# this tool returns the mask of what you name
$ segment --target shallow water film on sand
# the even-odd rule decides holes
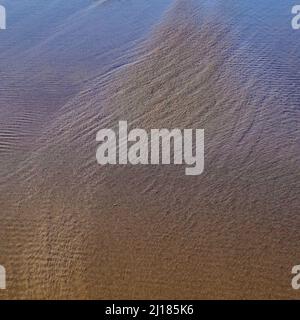
[[[299,266],[300,262],[300,48],[299,12],[296,1],[254,0],[71,0],[0,0],[3,15],[0,19],[0,204],[0,299],[296,299],[300,298]],[[164,148],[167,164],[148,161],[148,150],[142,143],[145,133],[157,129],[203,131],[205,137],[203,146],[205,163],[197,175],[184,174],[188,158],[191,162],[197,156],[195,140],[186,140],[189,148],[183,149],[184,136],[169,135]],[[125,163],[115,160],[116,143],[100,154],[101,166],[97,161],[97,150],[118,128],[120,120],[127,124]],[[189,151],[189,156],[176,158],[177,149]],[[101,161],[112,154],[113,163]],[[100,130],[108,134],[96,140]]]

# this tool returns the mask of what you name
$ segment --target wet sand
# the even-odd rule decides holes
[[[268,0],[262,4],[257,1],[208,1],[204,0],[152,1],[109,1],[103,2],[78,0],[57,13],[61,0],[45,5],[29,0],[15,2],[18,9],[12,19],[12,29],[0,34],[0,155],[0,209],[1,218],[0,241],[0,263],[7,268],[7,290],[0,292],[2,298],[171,299],[299,298],[299,293],[291,288],[291,268],[300,262],[299,246],[300,164],[299,70],[300,55],[297,51],[300,35],[290,29],[289,11],[293,3],[273,4]],[[205,128],[205,173],[197,177],[186,177],[182,166],[123,166],[101,167],[96,162],[96,132],[102,128],[116,128],[119,120],[127,120],[132,128]],[[33,7],[36,12],[29,21],[23,13]]]

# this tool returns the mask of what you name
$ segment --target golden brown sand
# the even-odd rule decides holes
[[[285,88],[258,77],[261,62],[257,61],[257,70],[250,73],[239,52],[230,52],[237,34],[230,28],[229,20],[215,22],[214,17],[205,16],[196,1],[175,1],[143,41],[116,53],[122,63],[101,63],[92,54],[97,55],[97,47],[86,56],[86,69],[56,65],[56,71],[49,61],[55,56],[44,43],[26,56],[42,54],[39,63],[33,63],[29,70],[18,67],[14,79],[8,67],[5,72],[9,79],[2,84],[0,143],[1,160],[0,209],[1,218],[0,239],[0,263],[6,266],[8,290],[0,292],[2,298],[70,298],[125,299],[299,298],[299,293],[291,288],[291,268],[300,261],[299,174],[299,111],[293,102],[299,100],[299,96],[285,100]],[[132,128],[205,128],[205,146],[206,167],[203,176],[186,177],[181,166],[124,166],[102,167],[96,163],[96,132],[102,128],[115,128],[120,120],[127,120]],[[71,39],[73,28],[52,39]],[[89,14],[79,7],[77,15]],[[43,73],[36,75],[34,67]],[[75,35],[84,34],[87,28]]]

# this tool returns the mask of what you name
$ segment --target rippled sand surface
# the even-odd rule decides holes
[[[300,216],[300,90],[300,32],[293,31],[290,26],[292,1],[235,1],[231,0],[103,1],[73,0],[72,5],[60,0],[45,2],[16,0],[3,2],[11,13],[11,27],[0,35],[0,262],[7,270],[7,290],[0,292],[2,298],[192,299],[227,298],[300,298],[299,293],[291,288],[291,268],[300,262]],[[185,176],[183,166],[123,166],[101,167],[95,162],[96,132],[102,128],[116,128],[119,120],[127,120],[131,128],[205,128],[205,173],[195,177]]]

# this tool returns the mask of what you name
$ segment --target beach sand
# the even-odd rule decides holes
[[[15,6],[10,28],[0,34],[0,219],[0,262],[7,270],[7,290],[0,292],[0,297],[6,299],[201,299],[300,298],[299,293],[291,288],[292,266],[299,264],[300,224],[299,210],[300,202],[300,109],[299,74],[300,54],[297,50],[300,35],[289,29],[288,1],[268,11],[270,2],[246,1],[242,4],[232,1],[181,0],[175,1],[93,1],[75,0],[57,13],[61,0],[40,4],[33,0],[4,2],[8,11]],[[96,161],[96,132],[103,128],[117,128],[119,120],[127,120],[131,128],[193,128],[205,129],[205,172],[200,176],[185,176],[183,166],[99,166]]]

